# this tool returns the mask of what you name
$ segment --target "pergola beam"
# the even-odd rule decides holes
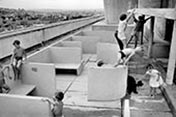
[[[136,9],[135,12],[135,13],[147,15],[157,17],[169,19],[176,20],[176,14],[175,9],[171,8],[138,8],[140,9]]]

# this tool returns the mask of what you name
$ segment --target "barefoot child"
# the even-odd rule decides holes
[[[119,50],[117,57],[118,55],[118,59],[114,66],[116,67],[117,66],[121,63],[125,64],[123,65],[127,64],[127,63],[131,58],[131,57],[137,53],[142,53],[143,51],[143,47],[135,47],[137,48],[132,49],[134,48],[126,48],[120,51]]]
[[[54,117],[63,117],[63,113],[62,115],[63,111],[63,105],[64,105],[62,101],[64,97],[64,93],[62,92],[56,92],[54,97],[53,100],[47,99],[43,99],[41,100],[46,101],[52,106],[52,110],[51,110],[53,114]]]
[[[10,89],[8,85],[6,85],[5,80],[5,74],[4,73],[5,69],[9,69],[8,70],[10,69],[7,67],[3,67],[1,63],[0,66],[0,93],[5,93],[3,92],[7,93],[11,90]]]
[[[136,19],[134,15],[133,16],[134,21],[136,24],[132,32],[131,37],[128,41],[127,43],[127,47],[128,45],[133,38],[135,38],[135,43],[134,48],[137,47],[137,42],[140,38],[141,44],[142,46],[143,42],[143,29],[144,25],[147,21],[148,20],[152,17],[149,17],[145,19],[145,15],[142,15],[138,17],[138,20]]]
[[[20,41],[19,40],[15,40],[13,43],[14,47],[15,45],[15,50],[14,48],[11,60],[11,64],[14,71],[15,76],[14,80],[19,79],[20,75],[21,67],[23,59],[25,60],[26,59],[26,55],[25,51],[20,45]]]
[[[158,88],[163,85],[164,85],[164,82],[161,76],[161,74],[158,70],[154,69],[149,69],[146,73],[146,77],[147,75],[150,79],[149,80],[150,92],[150,96],[153,97],[157,95],[156,91],[157,89]]]
[[[130,19],[134,11],[134,9],[129,15],[125,14],[121,14],[119,20],[120,20],[118,26],[118,28],[115,33],[115,36],[121,50],[124,49],[125,45],[126,46],[127,39],[125,33],[129,19]]]

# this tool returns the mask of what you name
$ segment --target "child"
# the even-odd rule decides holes
[[[54,97],[53,100],[47,99],[42,99],[43,101],[47,101],[52,107],[52,112],[54,117],[63,117],[63,113],[62,115],[63,111],[63,102],[62,101],[64,97],[64,93],[62,92],[56,92]]]
[[[115,36],[117,40],[121,50],[123,49],[126,44],[126,40],[127,42],[126,38],[127,40],[125,33],[127,26],[127,24],[132,15],[134,11],[134,9],[128,16],[125,14],[121,14],[119,19],[120,19],[118,26],[118,28],[116,32],[115,31]],[[123,43],[123,45],[121,44]],[[121,42],[122,40],[122,43]]]
[[[14,71],[15,76],[14,80],[19,79],[20,75],[21,67],[23,59],[24,57],[24,61],[26,59],[26,55],[25,51],[20,45],[20,41],[19,40],[15,40],[13,43],[14,47],[15,45],[15,50],[14,48],[11,60],[11,64]]]
[[[119,63],[123,63],[124,65],[127,64],[127,63],[133,55],[134,55],[139,52],[143,53],[141,52],[143,52],[143,47],[142,46],[140,47],[136,47],[135,49],[131,48],[126,48],[120,51],[119,50],[117,57],[118,55],[118,59],[114,66],[115,66],[115,67],[119,65]]]
[[[151,68],[146,72],[146,76],[150,78],[149,82],[150,88],[150,94],[152,97],[156,96],[156,89],[160,87],[162,85],[164,85],[163,78],[162,80],[161,74],[158,70]]]
[[[0,93],[4,93],[4,92],[8,93],[10,90],[9,86],[5,84],[5,74],[4,73],[5,69],[9,69],[8,70],[10,69],[8,67],[4,67],[4,69],[1,63],[0,65]]]
[[[152,17],[150,17],[146,19],[145,20],[145,15],[142,15],[138,17],[138,20],[136,19],[134,15],[133,16],[134,22],[136,23],[135,27],[132,33],[131,37],[127,43],[126,47],[127,45],[128,47],[128,45],[133,38],[135,37],[135,46],[133,47],[137,47],[137,42],[140,36],[141,42],[141,46],[143,43],[143,38],[142,40],[143,36],[143,29],[145,23],[147,23],[145,22],[151,18]]]

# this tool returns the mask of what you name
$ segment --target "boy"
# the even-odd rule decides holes
[[[53,114],[54,117],[63,117],[63,113],[62,115],[63,111],[63,102],[62,101],[64,97],[64,93],[62,92],[56,92],[54,97],[53,100],[47,99],[48,98],[44,99],[41,100],[46,101],[52,106],[52,110],[51,110]]]
[[[118,59],[114,66],[115,66],[115,67],[119,65],[119,63],[123,63],[124,65],[127,64],[127,63],[133,55],[134,55],[139,52],[140,53],[144,52],[143,51],[143,47],[136,47],[135,49],[131,48],[126,48],[120,51],[119,50],[117,57],[118,55]]]
[[[14,80],[19,79],[20,75],[21,67],[23,59],[26,60],[26,53],[24,49],[20,46],[20,41],[19,40],[15,40],[13,43],[13,44],[15,48],[13,51],[12,57],[11,60],[11,64],[14,71],[15,76]]]
[[[135,37],[135,44],[134,48],[138,47],[137,46],[137,42],[140,37],[141,43],[142,46],[143,42],[143,29],[145,23],[147,23],[145,22],[151,18],[152,17],[150,17],[146,19],[145,20],[145,15],[142,15],[138,17],[138,20],[136,19],[134,15],[133,16],[134,21],[136,24],[132,33],[131,37],[127,43],[126,47],[127,45],[128,47],[128,45],[133,38]]]
[[[1,63],[0,65],[0,93],[4,93],[4,92],[8,93],[10,90],[9,86],[5,84],[5,74],[4,73],[5,69],[8,69],[9,72],[9,68],[8,67],[4,67],[4,69]]]
[[[123,48],[126,44],[127,39],[125,33],[127,26],[127,24],[133,13],[135,9],[127,16],[126,14],[121,14],[119,19],[120,21],[119,22],[117,31],[115,32],[115,36],[118,42],[121,49],[123,49]],[[122,46],[120,41],[122,41],[123,45]]]

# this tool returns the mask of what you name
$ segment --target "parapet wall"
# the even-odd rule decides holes
[[[0,59],[1,59],[10,55],[11,55],[13,48],[12,42],[17,39],[21,41],[22,44],[20,45],[26,49],[41,43],[42,41],[46,41],[51,39],[53,38],[69,32],[82,27],[98,21],[101,20],[105,19],[104,18],[99,16],[93,16],[95,17],[86,18],[75,20],[67,21],[59,23],[56,23],[40,27],[38,27],[30,28],[18,31],[12,32],[13,33],[8,33],[0,35]]]

